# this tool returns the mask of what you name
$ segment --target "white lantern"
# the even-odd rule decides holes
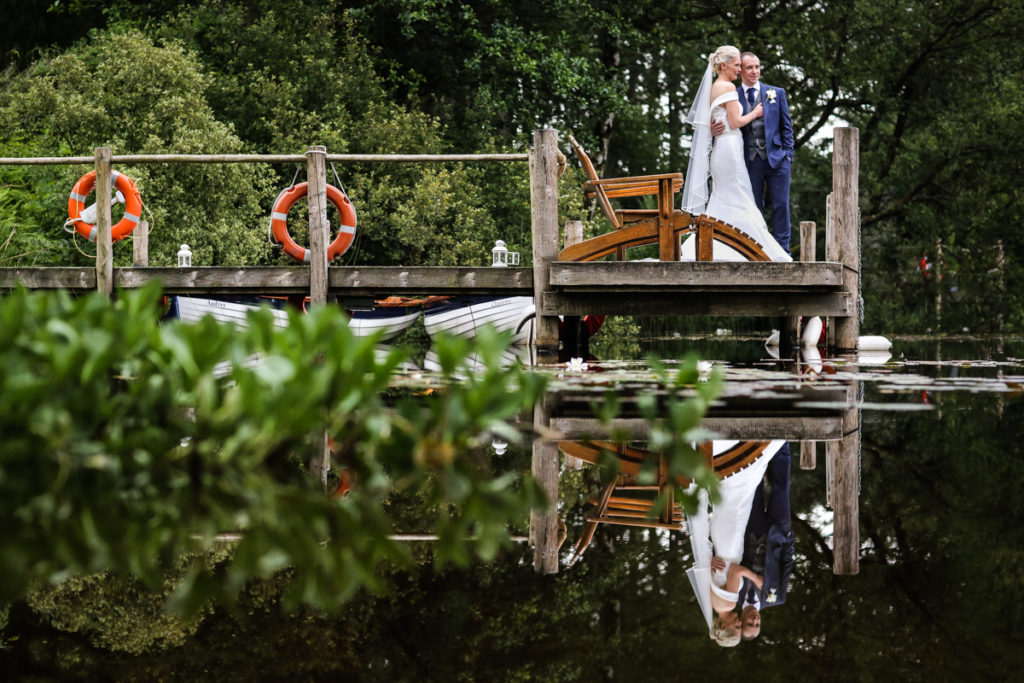
[[[508,252],[505,241],[497,240],[492,251],[492,267],[506,267],[510,265],[519,265],[519,252]]]
[[[177,253],[177,263],[178,267],[191,267],[192,263],[192,252],[187,244],[182,244],[179,251]]]
[[[502,455],[506,453],[509,445],[508,443],[501,439],[496,437],[492,442],[492,447],[496,455]]]

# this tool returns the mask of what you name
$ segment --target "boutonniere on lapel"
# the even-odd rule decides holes
[[[769,103],[775,103],[777,97],[777,93],[775,89],[769,89],[766,94],[767,100],[768,98]]]
[[[774,604],[777,600],[777,593],[775,589],[771,589],[768,594],[766,598],[766,602],[770,604]],[[768,92],[774,92],[773,90]]]

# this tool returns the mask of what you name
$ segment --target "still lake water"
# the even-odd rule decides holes
[[[637,340],[614,362],[592,362],[586,373],[562,381],[601,382],[642,372],[645,353],[673,359],[692,351],[725,367],[730,395],[755,399],[802,386],[861,385],[858,402],[862,449],[859,476],[859,571],[854,575],[833,574],[832,512],[827,502],[824,446],[819,444],[815,469],[800,469],[799,444],[793,441],[789,499],[795,536],[793,570],[786,603],[763,609],[760,636],[725,650],[713,642],[685,571],[693,562],[687,534],[602,524],[582,560],[570,568],[565,565],[597,485],[590,466],[563,474],[559,514],[567,526],[560,573],[549,577],[534,573],[531,549],[521,543],[490,565],[390,576],[392,591],[384,596],[359,595],[341,615],[280,614],[271,595],[247,596],[240,614],[210,613],[181,644],[136,655],[106,651],[83,635],[60,632],[22,606],[13,607],[5,638],[17,637],[0,656],[0,661],[16,679],[483,681],[701,680],[1020,680],[1024,664],[1024,464],[1020,442],[1024,417],[1024,339],[960,340],[897,339],[890,359],[812,359],[805,364],[773,360],[755,338]],[[510,456],[529,468],[530,449],[513,449]],[[743,403],[754,417],[757,400]]]

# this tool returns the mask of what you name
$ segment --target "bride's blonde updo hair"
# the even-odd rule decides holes
[[[734,59],[740,59],[740,51],[735,47],[730,45],[726,45],[720,47],[710,55],[708,59],[710,65],[715,74],[719,74],[723,66],[729,63]]]

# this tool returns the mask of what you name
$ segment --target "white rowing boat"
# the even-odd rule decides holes
[[[483,326],[489,325],[500,331],[511,331],[513,335],[512,344],[528,344],[532,340],[535,310],[533,297],[513,296],[515,297],[456,297],[435,304],[424,309],[424,325],[428,334],[432,337],[440,332],[466,337],[474,337]]]
[[[187,322],[197,322],[208,315],[219,322],[244,327],[248,327],[247,314],[265,307],[271,311],[276,326],[283,327],[288,325],[288,313],[283,300],[254,297],[238,300],[231,300],[176,296],[170,298],[170,308],[166,317],[180,319]],[[421,307],[417,302],[407,305],[390,305],[378,306],[370,310],[350,311],[350,328],[356,336],[370,336],[379,332],[381,342],[392,341],[414,323],[421,314]]]

